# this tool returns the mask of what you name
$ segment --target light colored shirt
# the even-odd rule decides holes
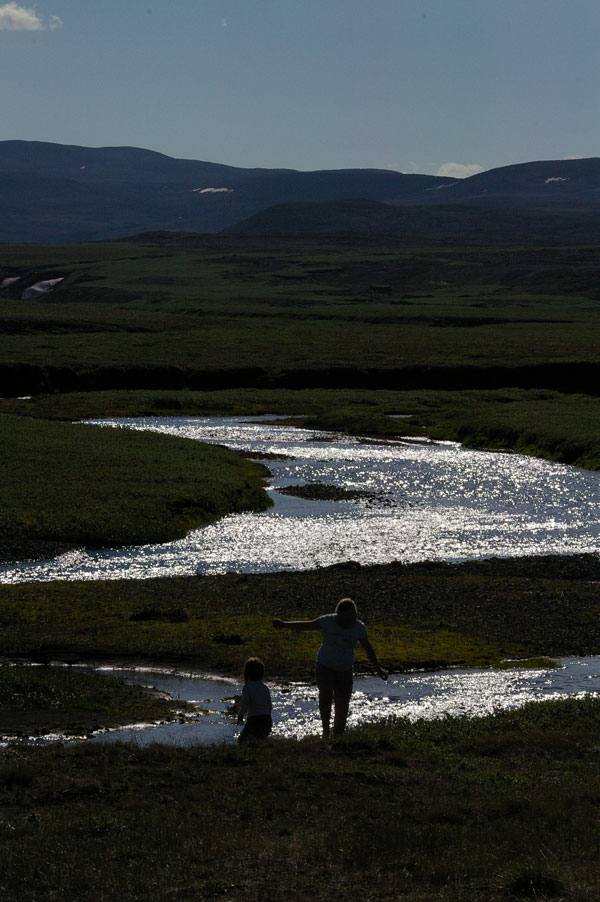
[[[354,650],[356,643],[367,637],[367,629],[364,623],[358,619],[351,628],[344,628],[339,625],[335,614],[327,614],[317,618],[323,634],[322,643],[317,654],[317,662],[333,670],[340,671],[352,669],[354,661]]]
[[[239,713],[242,717],[247,712],[249,717],[261,715],[270,716],[272,709],[272,705],[270,692],[267,686],[260,680],[247,681],[243,686],[242,697]]]

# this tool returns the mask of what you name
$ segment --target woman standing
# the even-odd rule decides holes
[[[275,618],[272,625],[276,628],[285,628],[297,631],[322,629],[322,643],[317,654],[316,667],[316,677],[319,694],[319,707],[323,729],[323,739],[329,739],[332,701],[335,705],[333,736],[340,736],[345,730],[353,684],[354,649],[357,642],[361,644],[382,679],[386,681],[388,674],[379,664],[374,649],[369,641],[365,624],[358,619],[356,604],[351,598],[344,598],[336,606],[335,613],[323,615],[312,621],[285,621]]]

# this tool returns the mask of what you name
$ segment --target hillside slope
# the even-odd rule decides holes
[[[413,246],[432,244],[480,246],[504,244],[524,245],[539,244],[594,244],[600,242],[600,210],[565,211],[550,209],[498,209],[454,204],[434,207],[400,206],[360,199],[315,203],[293,203],[279,204],[259,212],[226,230],[227,234],[254,236],[294,235],[305,236],[324,234],[379,235],[399,238]]]
[[[199,161],[174,159],[161,154],[136,148],[91,148],[22,141],[0,141],[0,242],[70,242],[124,237],[140,231],[159,230],[217,232],[274,204],[293,201],[324,201],[360,197],[381,201],[408,200],[447,181],[433,176],[417,176],[382,170],[343,170],[308,172],[274,169],[244,169]]]
[[[227,229],[273,206],[294,203],[327,203],[361,199],[409,209],[416,207],[462,207],[507,210],[538,210],[571,215],[586,220],[600,210],[600,158],[525,163],[494,169],[463,180],[374,169],[347,169],[306,172],[288,169],[241,168],[203,161],[175,159],[153,151],[130,147],[94,148],[26,141],[4,141],[0,143],[0,242],[36,242],[49,243],[112,239],[149,231],[212,233]],[[348,210],[334,210],[327,229],[391,231],[394,235],[416,228],[415,237],[427,233],[428,226],[422,214],[398,215],[368,212],[367,217],[355,207],[348,223]],[[443,237],[465,229],[476,237],[482,221],[462,214],[458,224],[447,213],[433,223]],[[496,219],[490,237],[500,228],[528,233],[529,225]],[[266,231],[273,231],[274,218]]]

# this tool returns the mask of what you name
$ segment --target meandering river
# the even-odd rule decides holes
[[[513,454],[475,452],[454,443],[409,439],[380,441],[273,424],[272,418],[153,418],[97,420],[104,427],[150,430],[228,446],[267,460],[271,475],[268,488],[275,505],[266,512],[231,515],[176,542],[127,548],[75,551],[48,561],[0,567],[1,583],[54,580],[145,578],[209,573],[302,570],[353,560],[365,565],[401,561],[441,560],[454,561],[487,557],[600,552],[600,474]],[[392,675],[387,683],[368,677],[357,678],[349,724],[401,715],[410,719],[458,714],[480,715],[533,700],[581,695],[600,691],[600,657],[563,660],[561,669],[521,670],[478,670]],[[105,668],[133,683],[143,683],[195,704],[198,713],[187,723],[147,725],[101,732],[89,741],[104,742],[123,740],[185,744],[235,741],[237,731],[227,709],[240,688],[236,681],[156,668]],[[304,685],[272,686],[276,734],[300,738],[319,730],[315,687]],[[280,490],[308,485],[341,488],[336,501],[309,500]]]
[[[49,561],[0,567],[1,583],[54,580],[139,579],[207,573],[306,570],[351,560],[364,564],[434,560],[455,561],[487,557],[600,552],[600,474],[520,455],[471,451],[455,443],[407,440],[381,441],[272,424],[272,418],[154,417],[90,421],[109,428],[148,430],[221,444],[256,455],[278,455],[281,459],[266,460],[272,475],[268,486],[275,505],[267,512],[230,515],[175,542],[126,548],[74,551]],[[278,489],[315,483],[368,494],[352,500],[320,501],[282,494]]]

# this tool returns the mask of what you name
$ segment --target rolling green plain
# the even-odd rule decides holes
[[[561,389],[580,378],[576,365],[597,364],[600,257],[597,248],[406,249],[397,241],[387,247],[381,242],[294,239],[174,238],[157,236],[153,239],[59,247],[3,246],[0,250],[1,275],[21,278],[27,285],[40,278],[65,277],[61,287],[41,302],[3,301],[1,359],[18,380],[20,366],[43,367],[51,389],[64,387],[101,388],[197,388],[224,387],[365,388],[537,387]],[[571,367],[559,386],[548,383],[559,376],[540,366]],[[136,366],[145,370],[146,383],[136,386]]]
[[[596,246],[457,248],[406,248],[398,239],[343,237],[261,239],[227,236],[171,236],[158,234],[127,241],[54,246],[0,246],[0,276],[22,279],[8,289],[0,307],[0,390],[5,397],[35,393],[34,403],[3,401],[0,411],[63,418],[114,414],[268,412],[306,414],[336,428],[393,433],[387,413],[415,413],[416,420],[402,426],[411,432],[425,426],[436,436],[456,438],[474,445],[512,448],[594,468],[598,466],[598,405],[600,326],[600,252]],[[18,301],[22,285],[63,276],[60,288],[40,301]]]
[[[125,241],[66,246],[0,245],[0,279],[21,277],[0,294],[1,549],[5,560],[31,558],[76,546],[167,540],[234,510],[266,507],[262,467],[228,451],[179,439],[72,424],[76,419],[101,416],[244,414],[302,415],[306,427],[380,436],[408,434],[460,440],[474,447],[515,450],[593,469],[600,469],[600,247],[588,246],[405,247],[399,239],[321,236],[317,239],[151,235]],[[362,728],[331,749],[319,741],[274,741],[259,749],[11,748],[0,750],[0,830],[5,851],[0,861],[0,890],[6,899],[287,899],[309,894],[315,899],[497,900],[511,898],[594,900],[598,889],[598,745],[599,703],[581,699],[486,718],[411,725],[399,722]],[[112,697],[103,683],[75,689],[68,673],[59,684],[48,668],[16,669],[7,665],[19,659],[137,658],[238,673],[247,654],[264,655],[270,678],[308,679],[313,648],[269,627],[272,616],[314,617],[344,594],[356,597],[383,664],[397,669],[501,665],[505,659],[600,653],[599,558],[590,555],[450,565],[338,566],[308,573],[0,586],[0,680],[10,704],[0,718],[0,733],[21,724],[71,729],[123,722],[133,712],[168,717],[156,698],[122,686]],[[40,300],[19,300],[22,285],[64,276],[59,289]]]

